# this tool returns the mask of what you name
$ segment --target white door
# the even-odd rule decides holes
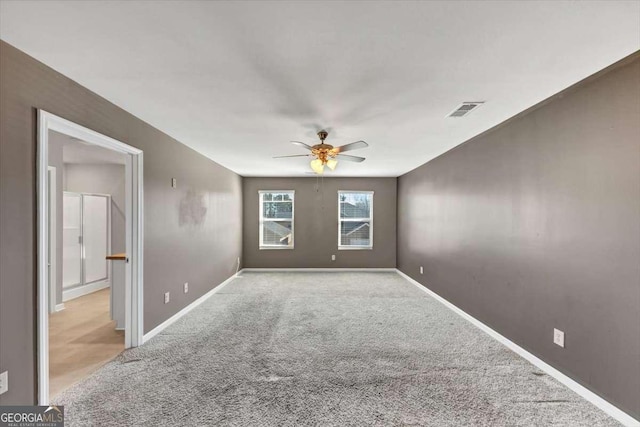
[[[82,284],[82,247],[81,243],[82,235],[82,199],[81,194],[65,192],[63,199],[63,288],[69,288]]]
[[[103,281],[108,279],[108,262],[106,258],[109,248],[109,218],[108,213],[110,197],[101,195],[88,195],[84,194],[82,203],[83,207],[82,212],[82,238],[84,254],[84,284],[88,284],[99,281]]]

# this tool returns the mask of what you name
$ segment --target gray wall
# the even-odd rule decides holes
[[[396,264],[396,178],[326,178],[319,180],[313,177],[307,178],[243,178],[244,215],[243,268],[342,268],[347,267],[394,268]],[[259,201],[258,190],[276,190],[295,190],[295,199],[294,250],[259,250]],[[374,246],[372,250],[338,250],[338,190],[353,190],[374,191],[374,216],[373,220]],[[336,261],[331,261],[331,254],[336,254]]]
[[[233,274],[242,248],[242,178],[201,155],[4,42],[0,41],[0,190],[0,372],[9,370],[10,390],[0,397],[0,405],[34,403],[36,399],[36,244],[36,222],[35,171],[37,107],[144,150],[145,233],[144,248],[144,330],[148,331]],[[171,290],[171,303],[164,305],[163,293]],[[182,284],[189,281],[189,294],[182,294]],[[178,188],[171,189],[171,177],[178,179]]]
[[[621,408],[640,417],[640,58],[638,54],[563,93],[399,178],[398,189],[398,268],[483,322]],[[552,343],[553,327],[565,331],[566,349]],[[418,274],[421,264],[425,269],[424,275]]]

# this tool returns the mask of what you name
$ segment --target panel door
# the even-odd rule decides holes
[[[96,195],[83,195],[83,211],[82,215],[83,221],[84,270],[85,284],[108,279],[108,263],[106,259],[109,249],[109,218],[108,211],[110,198],[108,196]]]
[[[75,193],[65,192],[63,198],[63,288],[67,288],[76,286],[82,283],[82,201],[82,195]]]

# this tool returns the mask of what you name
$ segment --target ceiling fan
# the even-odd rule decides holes
[[[335,170],[339,159],[342,160],[356,162],[362,162],[366,159],[363,157],[341,154],[344,152],[368,147],[367,143],[361,140],[338,147],[333,146],[324,142],[329,133],[324,130],[317,132],[320,139],[320,143],[312,146],[302,142],[296,141],[290,141],[294,144],[302,147],[310,151],[310,154],[279,156],[274,156],[274,158],[305,157],[316,157],[310,163],[311,168],[317,175],[323,175],[325,164],[330,170]]]

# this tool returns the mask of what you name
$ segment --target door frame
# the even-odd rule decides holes
[[[57,194],[57,168],[53,166],[47,166],[47,182],[49,186],[47,194],[49,204],[48,209],[48,213],[49,217],[48,222],[49,229],[48,242],[49,254],[48,262],[49,296],[49,304],[48,302],[49,313],[54,313],[65,306],[61,303],[61,307],[58,307],[56,294],[57,276],[57,210],[57,202],[56,198]]]
[[[49,351],[48,338],[49,295],[48,265],[49,251],[48,160],[48,135],[51,130],[76,138],[88,143],[121,153],[126,155],[125,180],[126,252],[129,258],[126,267],[125,307],[125,348],[137,347],[143,343],[143,232],[144,228],[143,195],[143,152],[136,148],[38,108],[37,179],[37,304],[36,318],[37,328],[38,404],[49,405]]]

